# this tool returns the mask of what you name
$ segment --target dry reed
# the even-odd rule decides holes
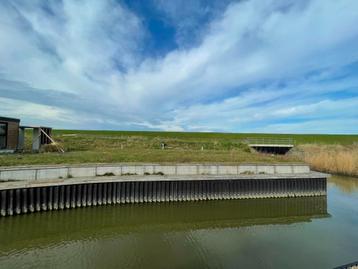
[[[310,164],[311,168],[315,170],[337,174],[347,175],[354,176],[358,176],[358,146],[356,145],[347,146],[337,145],[324,145],[309,144],[305,145],[301,145],[299,148],[303,151],[303,160],[309,164]]]

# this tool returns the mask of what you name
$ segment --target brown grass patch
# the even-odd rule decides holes
[[[55,142],[56,143],[47,144],[42,146],[41,148],[41,152],[59,152],[62,147],[63,149],[63,145],[61,143]]]
[[[310,164],[311,168],[315,170],[337,174],[356,176],[358,176],[358,145],[355,144],[350,146],[334,145],[324,145],[308,144],[299,146],[299,149],[302,153],[302,157],[304,161]]]

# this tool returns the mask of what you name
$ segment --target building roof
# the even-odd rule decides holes
[[[0,121],[13,122],[20,122],[20,119],[12,118],[4,117],[0,116]]]
[[[33,126],[25,125],[21,125],[20,128],[29,129],[37,128],[48,129],[52,129],[52,127],[40,126]]]

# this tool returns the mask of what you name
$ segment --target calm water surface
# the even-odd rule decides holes
[[[86,208],[57,212],[49,212],[5,218],[0,218],[0,268],[133,268],[326,268],[330,268],[358,260],[358,178],[333,177],[329,180],[328,197],[304,198],[188,202],[161,204],[102,206],[95,208]]]

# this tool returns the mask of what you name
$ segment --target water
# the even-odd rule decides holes
[[[358,178],[334,177],[329,180],[327,200],[325,197],[218,201],[186,202],[179,203],[105,206],[94,208],[83,208],[58,212],[46,212],[0,219],[0,268],[123,268],[330,268],[358,260]]]

